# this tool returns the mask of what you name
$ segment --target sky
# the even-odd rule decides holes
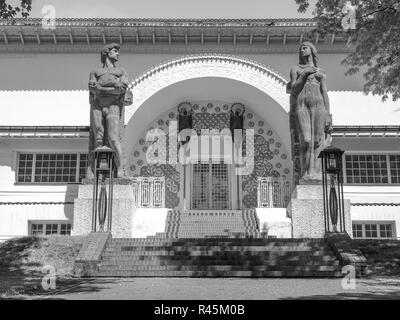
[[[56,17],[63,18],[67,17],[74,18],[173,18],[252,18],[256,19],[269,18],[311,18],[312,14],[310,8],[306,14],[301,14],[297,12],[297,6],[294,0],[79,0],[33,0],[33,4],[31,16],[36,18],[43,17],[42,9],[46,5],[53,5],[56,11]],[[312,5],[317,0],[311,0]],[[18,0],[11,0],[12,3]]]

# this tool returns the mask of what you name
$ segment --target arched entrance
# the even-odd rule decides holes
[[[215,55],[200,55],[177,59],[154,68],[132,82],[134,105],[127,107],[125,116],[126,126],[124,145],[129,163],[138,177],[148,171],[151,176],[155,171],[151,168],[146,168],[140,158],[146,145],[138,143],[150,128],[162,127],[167,130],[165,125],[171,113],[176,115],[176,108],[182,101],[189,101],[202,107],[211,104],[213,108],[204,113],[220,114],[228,111],[223,109],[224,105],[239,102],[245,105],[248,111],[248,116],[245,128],[254,128],[260,137],[258,141],[272,147],[268,152],[275,153],[280,162],[271,164],[283,169],[281,162],[291,162],[290,151],[289,119],[288,115],[289,105],[285,87],[286,80],[266,67],[238,57]],[[175,177],[179,175],[178,180],[170,179],[169,184],[176,184],[170,189],[176,191],[176,196],[171,196],[174,200],[167,203],[167,207],[182,207],[182,199],[186,199],[186,208],[203,209],[209,208],[228,209],[237,208],[236,201],[247,193],[253,204],[257,197],[254,192],[254,176],[248,182],[244,176],[238,181],[232,179],[231,169],[227,166],[210,163],[183,167],[178,165],[170,167],[166,166],[159,168],[164,176]],[[220,192],[212,193],[213,176],[215,184],[221,186]],[[259,169],[258,175],[263,175],[263,170]],[[284,152],[285,158],[280,158]]]

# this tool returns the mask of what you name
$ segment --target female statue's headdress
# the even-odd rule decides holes
[[[306,61],[304,61],[304,57],[301,56],[301,54],[300,50],[302,46],[306,46],[310,47],[313,61],[315,67],[319,66],[317,65],[318,61],[317,50],[313,43],[312,43],[308,41],[304,41],[299,48],[299,64],[302,65],[306,64]]]

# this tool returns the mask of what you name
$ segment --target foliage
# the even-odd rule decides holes
[[[41,280],[44,276],[43,267],[49,265],[55,268],[57,277],[57,281],[71,278],[73,273],[73,268],[75,259],[81,248],[84,240],[84,236],[69,236],[51,235],[53,236],[39,237],[29,236],[7,240],[6,242],[0,243],[0,299],[21,294],[29,294],[38,293],[41,289]]]
[[[318,26],[316,30],[322,36],[330,34],[344,34],[352,50],[342,62],[348,68],[345,74],[350,75],[366,69],[365,76],[364,92],[382,96],[382,100],[386,100],[390,94],[394,100],[400,99],[400,0],[353,0],[349,1],[339,0],[316,0],[314,13]],[[355,7],[355,28],[351,28],[345,31],[342,25],[342,21],[345,16],[349,17],[346,7],[346,2]],[[305,12],[310,6],[309,0],[294,0],[298,5],[298,12]]]
[[[400,272],[400,240],[381,240],[363,239],[361,240],[353,240],[353,243],[360,249],[362,253],[367,259],[368,268],[371,276],[399,276]]]
[[[27,18],[29,16],[29,12],[31,11],[32,4],[32,0],[20,0],[18,1],[19,5],[11,5],[9,1],[5,0],[0,0],[0,18],[3,19],[9,19],[17,17],[20,14],[23,18]]]

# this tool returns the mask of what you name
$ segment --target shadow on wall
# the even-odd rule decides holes
[[[12,159],[12,150],[8,145],[4,143],[0,143],[0,178],[1,176],[0,183],[0,187],[6,187],[11,186],[14,184],[15,178],[14,174],[15,170]]]
[[[73,226],[74,206],[74,202],[78,197],[79,185],[81,184],[74,183],[70,183],[72,184],[67,184],[67,188],[66,190],[64,202],[65,202],[64,209],[64,213],[66,218],[71,222],[72,226]]]

